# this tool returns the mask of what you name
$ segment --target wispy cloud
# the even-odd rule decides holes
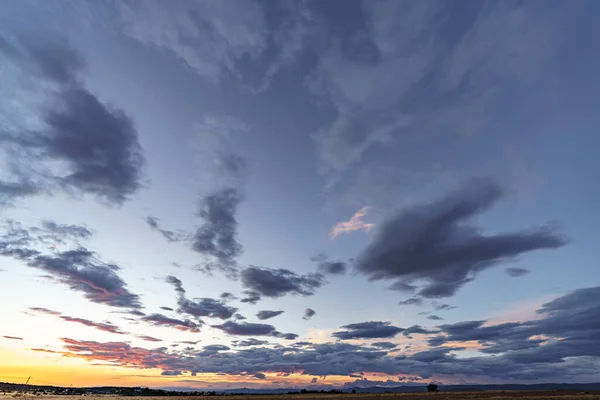
[[[336,224],[332,229],[330,233],[330,238],[334,239],[343,234],[346,234],[360,230],[366,231],[367,232],[373,228],[374,224],[365,222],[363,219],[366,215],[370,209],[369,207],[364,207],[359,210],[347,221],[343,221]]]
[[[6,336],[2,336],[3,338],[11,340],[24,340],[23,338],[14,336],[8,336],[4,335]]]

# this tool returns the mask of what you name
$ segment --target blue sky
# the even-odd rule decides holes
[[[596,2],[298,1],[131,1],[65,1],[7,1],[0,6],[0,47],[2,86],[0,121],[1,284],[2,320],[16,321],[0,334],[24,340],[3,339],[2,351],[22,355],[41,348],[90,363],[102,361],[103,344],[116,341],[170,360],[193,353],[194,363],[143,364],[145,384],[197,385],[335,385],[417,381],[468,382],[593,380],[600,369],[597,350],[580,348],[597,340],[598,327],[582,318],[559,331],[553,325],[576,309],[582,317],[598,310],[599,275],[597,267],[600,187],[597,182],[599,60]],[[236,342],[251,337],[270,341],[252,348],[265,358],[255,365],[231,366],[231,357],[253,360]],[[477,333],[484,328],[467,320],[503,327],[485,340]],[[328,343],[332,349],[318,367],[310,359]],[[401,346],[382,353],[370,344],[387,340]],[[200,341],[191,351],[169,346],[182,341]],[[132,365],[125,361],[113,365],[126,377]],[[175,320],[193,322],[196,331],[184,331]],[[259,310],[284,312],[261,321]],[[210,345],[225,345],[208,361]],[[490,353],[505,368],[489,366]],[[107,332],[101,320],[124,332]],[[478,370],[468,369],[462,360],[469,357]],[[162,343],[140,339],[140,334],[155,337]],[[372,362],[347,353],[372,355]],[[284,359],[292,347],[297,359]],[[43,324],[45,334],[30,333]]]

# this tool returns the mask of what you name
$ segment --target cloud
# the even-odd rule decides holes
[[[159,308],[166,311],[174,311],[174,309],[170,307],[162,306],[160,307]]]
[[[413,285],[418,282],[424,284],[420,288],[419,295],[428,298],[448,297],[454,295],[458,289],[475,278],[478,273],[503,261],[514,258],[521,254],[535,250],[556,248],[563,245],[567,242],[549,227],[533,230],[484,236],[474,227],[468,224],[469,219],[489,209],[500,197],[502,192],[498,186],[489,180],[480,179],[472,181],[455,192],[438,201],[404,210],[381,224],[372,241],[357,258],[356,269],[371,280],[391,280],[401,284]]]
[[[142,320],[156,326],[172,327],[178,330],[183,331],[187,331],[191,332],[196,333],[200,331],[198,324],[188,319],[184,320],[173,318],[167,317],[161,314],[155,313],[142,317],[141,320]]]
[[[21,337],[11,336],[2,336],[3,338],[11,340],[25,340]]]
[[[235,313],[233,317],[237,320],[244,320],[247,318],[242,315],[238,313]]]
[[[307,320],[311,319],[316,313],[316,311],[310,308],[306,308],[304,311],[304,315],[303,315],[302,319]]]
[[[144,44],[172,55],[185,66],[204,78],[214,83],[227,76],[238,76],[237,65],[243,58],[255,59],[267,48],[267,28],[263,9],[256,2],[239,1],[214,4],[210,2],[176,2],[172,4],[150,3],[143,1],[134,1],[114,3],[110,10],[115,19],[111,25],[119,28],[123,33]],[[107,4],[92,6],[92,12],[97,7],[107,7]]]
[[[121,205],[142,187],[142,171],[145,161],[134,124],[130,117],[120,109],[106,105],[84,87],[79,77],[85,68],[85,64],[79,54],[64,41],[48,39],[22,40],[13,46],[16,51],[3,53],[24,72],[33,73],[38,79],[38,89],[48,91],[48,99],[38,111],[34,109],[32,118],[40,119],[41,125],[33,130],[23,127],[0,132],[0,142],[20,157],[11,161],[16,172],[24,169],[20,162],[25,157],[37,160],[37,166],[17,182],[2,182],[5,197],[20,197],[41,193],[47,188],[60,188],[68,192],[92,194],[107,204]],[[49,166],[57,163],[61,165],[60,171]]]
[[[162,226],[161,228],[159,219],[150,215],[146,217],[146,222],[149,227],[154,230],[160,233],[168,242],[172,243],[179,242],[185,239],[185,235],[184,234],[165,229]]]
[[[139,335],[135,337],[137,337],[145,341],[152,342],[162,342],[162,340],[151,336],[143,335]]]
[[[93,252],[81,247],[75,250],[70,250],[56,253],[52,256],[46,256],[40,255],[30,260],[27,264],[50,274],[59,281],[67,285],[73,290],[82,292],[87,299],[93,302],[110,306],[137,309],[141,308],[139,296],[128,291],[124,282],[116,273],[121,268],[114,264],[105,263],[96,258]]]
[[[249,339],[238,341],[235,345],[238,347],[243,347],[256,346],[268,344],[269,342],[265,340],[260,340],[253,338],[249,338]]]
[[[94,328],[101,331],[117,334],[126,334],[128,333],[123,331],[118,327],[110,323],[100,323],[88,320],[88,319],[79,318],[62,315],[59,318],[65,321],[70,322],[78,323],[86,326]]]
[[[299,342],[292,346],[262,346],[267,344],[252,338],[240,341],[233,351],[211,345],[199,350],[189,349],[179,351],[166,348],[146,349],[132,346],[124,342],[99,342],[62,338],[63,349],[57,353],[86,360],[106,363],[110,365],[169,371],[216,373],[252,375],[258,373],[305,374],[315,376],[375,373],[394,375],[410,372],[413,379],[427,380],[434,378],[440,380],[458,376],[476,376],[482,379],[500,379],[505,382],[542,381],[557,381],[572,382],[593,381],[600,370],[600,354],[596,345],[600,328],[596,317],[600,311],[597,299],[600,294],[600,286],[572,291],[542,305],[538,311],[540,319],[491,325],[486,320],[466,321],[439,326],[440,332],[414,326],[403,330],[385,322],[368,322],[346,326],[341,339],[357,339],[409,333],[426,335],[431,346],[415,353],[387,353],[394,348],[392,342],[376,342],[370,345],[359,345],[342,342],[319,343]],[[263,324],[236,324],[226,322],[217,328],[229,334],[242,335],[258,332],[263,336],[276,336],[277,332],[272,326]],[[478,354],[458,357],[454,353],[466,349],[466,342],[477,341],[481,347],[472,349]],[[218,356],[207,357],[207,352],[218,352]]]
[[[373,342],[375,343],[371,343],[371,346],[380,348],[385,349],[393,349],[397,347],[397,344],[390,342]]]
[[[351,339],[387,338],[396,336],[396,335],[405,329],[394,326],[389,322],[375,321],[366,322],[351,324],[340,327],[346,330],[344,331],[338,331],[331,334],[336,338],[344,340]]]
[[[529,274],[530,272],[528,269],[515,267],[509,267],[511,268],[506,268],[505,271],[509,276],[514,277],[520,277]]]
[[[276,317],[276,316],[280,315],[285,311],[281,310],[276,311],[270,310],[259,310],[256,315],[259,320],[264,320]]]
[[[359,210],[351,217],[349,221],[338,222],[332,229],[330,235],[331,238],[334,239],[343,234],[351,233],[356,231],[361,230],[368,232],[374,227],[374,224],[364,222],[362,217],[365,217],[367,213],[370,209],[369,207],[364,207]]]
[[[42,222],[42,228],[49,233],[60,236],[75,239],[89,239],[93,234],[90,230],[85,227],[79,225],[59,224],[54,221],[46,220]]]
[[[13,258],[44,272],[53,279],[69,286],[71,290],[81,292],[88,300],[100,304],[133,310],[142,308],[138,294],[130,293],[125,283],[118,274],[120,266],[100,260],[95,253],[80,245],[71,250],[59,251],[44,255],[39,249],[50,238],[54,241],[63,242],[69,235],[60,234],[60,229],[69,231],[71,236],[78,238],[82,235],[87,236],[86,228],[71,225],[49,224],[28,229],[13,221],[6,220],[0,235],[0,255]]]
[[[427,319],[437,321],[442,320],[444,319],[436,315],[431,315],[427,317]]]
[[[255,304],[259,301],[261,300],[261,294],[253,290],[246,290],[242,292],[247,296],[239,300],[243,303]]]
[[[443,303],[441,304],[434,304],[434,309],[439,311],[442,310],[449,310],[457,308],[456,306],[452,306],[448,304]]]
[[[30,307],[29,310],[49,315],[57,316],[61,315],[61,313],[56,311],[51,310],[41,307]]]
[[[224,302],[210,298],[202,298],[190,300],[185,297],[186,290],[183,287],[181,280],[172,275],[166,277],[166,282],[172,284],[178,293],[178,312],[198,318],[203,317],[208,317],[224,319],[229,319],[237,312],[237,308],[228,306]]]
[[[326,275],[342,275],[346,273],[347,267],[347,263],[340,261],[330,261],[324,253],[320,253],[310,259],[312,261],[317,263],[317,268],[321,274]]]
[[[275,298],[283,296],[287,294],[295,294],[305,296],[313,295],[315,290],[324,285],[323,275],[319,274],[314,274],[299,275],[287,269],[273,269],[251,266],[241,271],[241,278],[243,286],[257,293],[262,296]]]
[[[255,373],[253,376],[258,379],[261,379],[262,380],[266,378],[266,375],[262,373]]]
[[[400,301],[399,301],[398,305],[415,305],[419,306],[422,305],[423,301],[420,297],[413,297],[406,300]]]
[[[242,253],[242,247],[237,238],[237,221],[235,217],[238,206],[242,199],[241,195],[238,189],[234,188],[226,188],[206,196],[201,200],[199,215],[205,222],[194,234],[192,246],[193,250],[201,254],[214,257],[217,260],[225,267],[234,265],[236,257]]]
[[[177,376],[182,375],[182,371],[176,370],[173,370],[169,371],[162,371],[161,374],[163,376]]]
[[[237,300],[237,297],[231,293],[229,292],[222,292],[220,296],[221,299],[226,302],[229,301]]]
[[[259,336],[272,335],[276,331],[274,326],[266,324],[248,323],[237,323],[232,321],[228,321],[220,325],[214,325],[213,327],[221,330],[226,333],[231,335],[248,336]]]

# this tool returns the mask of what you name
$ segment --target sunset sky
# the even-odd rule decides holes
[[[396,386],[408,384],[576,382],[600,381],[600,183],[600,40],[600,1],[545,1],[418,0],[240,1],[3,0],[0,11],[0,381],[82,386],[101,385],[183,388]]]

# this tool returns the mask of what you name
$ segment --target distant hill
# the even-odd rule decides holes
[[[0,391],[37,391],[83,393],[124,394],[136,396],[150,395],[155,396],[192,395],[207,392],[215,392],[215,389],[205,389],[173,387],[167,387],[152,389],[140,387],[91,387],[71,388],[51,386],[44,386],[4,383],[0,382]],[[440,392],[474,391],[499,391],[503,390],[520,391],[554,391],[558,390],[573,391],[600,391],[600,383],[578,383],[574,384],[560,383],[544,383],[542,384],[512,384],[476,385],[439,385]],[[366,387],[352,387],[336,388],[332,386],[315,388],[310,388],[311,391],[317,390],[327,392],[333,389],[338,391],[349,392],[354,390],[358,393],[369,393],[400,392],[413,393],[426,391],[426,385],[403,385],[405,386],[385,387],[380,386]],[[299,392],[301,388],[258,389],[238,388],[234,389],[216,390],[216,393],[231,394],[278,394],[294,392]]]

